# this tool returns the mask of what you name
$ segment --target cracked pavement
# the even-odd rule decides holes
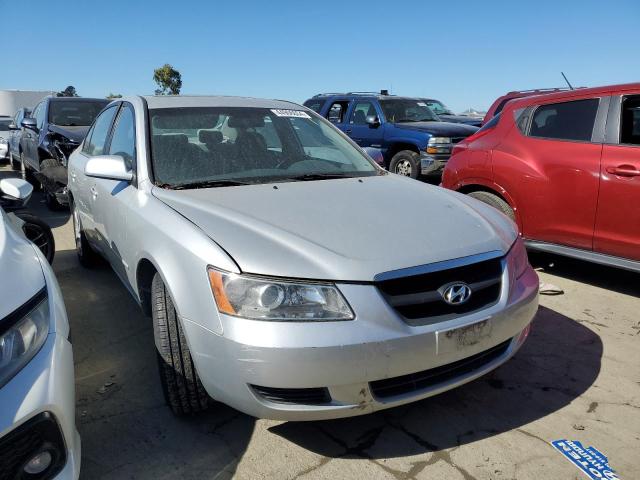
[[[364,478],[373,479],[583,479],[583,474],[548,444],[555,439],[578,440],[603,452],[622,479],[640,478],[640,349],[640,275],[557,257],[533,255],[533,265],[544,268],[540,279],[562,287],[565,295],[540,297],[541,307],[526,345],[512,360],[490,375],[444,394],[403,407],[350,419],[299,423],[257,420],[219,404],[205,415],[177,420],[164,405],[158,378],[150,319],[146,319],[109,267],[85,270],[77,263],[68,212],[49,213],[35,194],[30,207],[53,226],[58,249],[53,265],[63,292],[71,323],[75,362],[78,429],[82,438],[82,479],[341,479]]]

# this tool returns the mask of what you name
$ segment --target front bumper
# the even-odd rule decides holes
[[[511,358],[523,343],[538,306],[538,277],[530,268],[511,289],[505,272],[499,302],[484,310],[439,323],[413,327],[404,322],[382,297],[374,285],[339,284],[340,289],[357,314],[356,320],[339,322],[295,323],[254,321],[221,315],[224,335],[220,336],[183,317],[183,324],[197,371],[205,388],[212,397],[256,417],[284,420],[315,420],[353,416],[401,405],[434,395],[478,378]],[[372,382],[423,372],[479,355],[501,344],[506,345],[497,357],[471,370],[428,387],[385,398],[378,397],[373,393]],[[282,389],[312,389],[329,391],[330,401],[322,404],[274,401],[251,386],[263,387],[278,392]],[[490,325],[489,334],[479,338],[477,342],[460,346],[447,340],[450,331],[482,322]],[[302,396],[308,395],[309,390],[299,390]]]
[[[14,438],[29,438],[33,443],[19,452],[27,461],[43,447],[40,431],[42,416],[47,418],[49,431],[57,428],[62,438],[63,461],[54,477],[44,477],[49,478],[74,480],[78,478],[80,467],[80,438],[75,425],[75,396],[74,369],[71,345],[67,339],[56,333],[50,333],[43,347],[25,367],[0,390],[0,443],[1,447],[0,458],[7,456],[11,459],[11,465],[20,471],[24,462],[16,456]],[[6,474],[10,478],[15,478],[5,470],[0,475]],[[10,467],[3,465],[3,470]]]
[[[444,169],[451,154],[433,154],[421,153],[420,158],[420,167],[422,175],[428,175],[437,174],[441,173]]]

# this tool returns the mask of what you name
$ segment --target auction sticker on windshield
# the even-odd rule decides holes
[[[600,479],[618,479],[620,478],[610,466],[606,456],[593,447],[585,447],[578,441],[562,440],[551,441],[551,445],[566,457],[571,462],[591,479],[595,480]]]
[[[309,114],[303,111],[296,110],[280,109],[270,109],[274,114],[279,117],[302,118],[310,119]]]

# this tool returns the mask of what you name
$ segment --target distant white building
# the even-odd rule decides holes
[[[13,116],[17,110],[24,107],[29,108],[35,107],[38,102],[49,95],[55,95],[56,91],[33,91],[11,90],[0,90],[0,115]]]

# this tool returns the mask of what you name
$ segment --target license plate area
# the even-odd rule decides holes
[[[493,332],[493,323],[491,317],[465,326],[437,332],[437,348],[438,354],[454,352],[458,352],[471,349],[476,350],[480,346],[487,344],[491,340]]]

